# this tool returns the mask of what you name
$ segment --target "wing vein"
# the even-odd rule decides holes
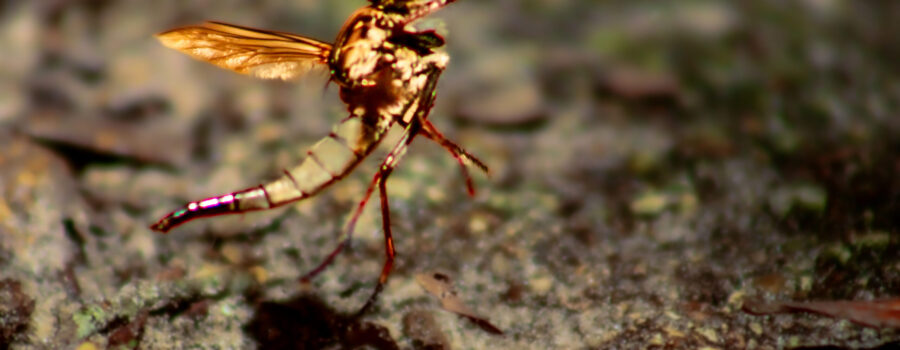
[[[242,74],[251,74],[257,77],[267,79],[292,79],[298,77],[311,70],[325,66],[331,50],[331,44],[293,34],[281,32],[257,29],[218,22],[207,22],[202,24],[174,29],[157,35],[158,39],[165,45],[185,53],[193,57]]]

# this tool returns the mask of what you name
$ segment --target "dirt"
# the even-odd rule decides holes
[[[470,167],[478,193],[470,198],[454,158],[425,139],[417,140],[387,184],[398,260],[374,308],[360,318],[352,317],[370,294],[384,260],[378,200],[373,200],[359,222],[351,247],[309,285],[297,280],[328,255],[395,135],[350,176],[310,200],[268,212],[198,220],[162,236],[147,226],[186,202],[250,187],[278,176],[347,113],[323,71],[292,82],[263,81],[221,70],[160,46],[151,36],[163,30],[209,19],[303,34],[328,42],[361,1],[137,2],[107,0],[86,2],[13,2],[0,9],[0,201],[0,348],[373,348],[392,349],[709,348],[888,348],[900,344],[900,331],[811,313],[749,314],[743,302],[865,301],[900,298],[900,65],[900,3],[820,1],[687,2],[568,1],[458,1],[420,24],[444,36],[450,58],[430,120],[492,169],[489,177]],[[457,299],[504,334],[490,333],[471,320],[441,308],[441,301],[417,284],[414,276],[437,271],[451,278]]]

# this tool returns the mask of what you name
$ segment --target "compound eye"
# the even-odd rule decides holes
[[[433,53],[432,49],[440,47],[445,44],[445,40],[433,30],[428,30],[417,33],[408,33],[406,32],[392,36],[388,39],[392,43],[412,49],[421,55],[427,55]]]
[[[378,7],[381,11],[389,12],[405,14],[409,13],[409,4],[414,1],[408,0],[369,0],[374,6]]]

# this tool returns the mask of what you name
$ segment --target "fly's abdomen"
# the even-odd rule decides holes
[[[263,186],[268,194],[272,204],[276,206],[285,203],[312,196],[347,174],[366,156],[374,149],[384,132],[383,130],[377,130],[361,122],[361,118],[351,117],[338,124],[329,135],[318,142],[308,151],[305,160],[297,166],[284,170],[284,176]]]
[[[377,129],[362,122],[362,118],[354,116],[346,119],[337,125],[329,135],[318,142],[307,152],[306,157],[298,166],[284,170],[284,175],[274,181],[251,188],[190,203],[164,217],[150,227],[154,230],[166,232],[179,225],[197,218],[268,209],[313,196],[352,171],[379,143],[387,128]]]

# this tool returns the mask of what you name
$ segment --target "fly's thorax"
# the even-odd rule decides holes
[[[341,86],[341,98],[348,106],[349,111],[371,125],[398,122],[406,125],[414,115],[409,111],[419,109],[413,105],[427,84],[428,77],[434,69],[443,70],[448,60],[448,54],[434,50],[444,45],[444,39],[432,30],[414,32],[409,23],[409,14],[386,12],[374,7],[368,7],[359,10],[347,21],[339,34],[329,59],[333,79]]]
[[[345,87],[370,86],[376,83],[370,76],[382,66],[383,55],[390,50],[384,46],[393,31],[393,22],[390,17],[396,17],[370,7],[365,7],[357,11],[347,20],[339,33],[328,60],[333,80]]]
[[[348,104],[348,108],[352,115],[357,116],[371,125],[399,122],[403,125],[407,125],[414,117],[414,112],[420,109],[419,102],[422,92],[428,89],[429,79],[431,79],[435,70],[443,70],[447,61],[447,55],[442,53],[421,57],[406,49],[399,49],[393,57],[391,68],[379,71],[371,77],[377,83],[371,86],[359,86],[355,88],[342,88],[341,98]]]
[[[386,12],[375,7],[365,7],[354,13],[343,26],[329,55],[328,62],[333,80],[343,87],[372,86],[380,82],[374,76],[381,70],[393,70],[394,74],[406,79],[418,70],[419,60],[443,61],[441,69],[446,62],[446,56],[433,50],[444,45],[444,39],[433,30],[417,32],[410,26],[409,14]],[[432,54],[439,57],[431,58]]]

